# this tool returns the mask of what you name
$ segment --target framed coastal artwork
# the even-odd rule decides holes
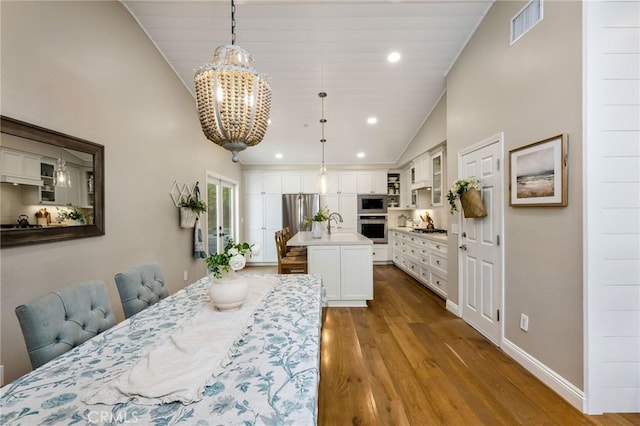
[[[520,206],[566,206],[568,202],[567,173],[567,134],[562,134],[537,142],[510,151],[510,205],[515,207]]]

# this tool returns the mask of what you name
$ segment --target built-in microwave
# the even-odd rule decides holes
[[[363,194],[357,196],[358,206],[358,214],[386,214],[388,205],[387,202],[387,194]]]

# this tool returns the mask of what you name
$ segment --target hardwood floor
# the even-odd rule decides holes
[[[374,271],[374,299],[367,308],[328,308],[322,335],[321,362],[321,377],[319,389],[319,425],[505,425],[524,424],[573,425],[582,424],[605,425],[640,425],[640,414],[610,414],[602,416],[584,416],[463,321],[446,310],[444,301],[393,266],[375,266]]]

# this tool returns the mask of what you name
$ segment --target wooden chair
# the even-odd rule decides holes
[[[302,256],[306,256],[307,250],[307,249],[308,248],[299,246],[295,247],[290,247],[286,246],[286,247],[287,249],[287,255]],[[286,227],[281,230],[285,243],[291,238],[290,227]]]
[[[277,231],[275,234],[275,240],[278,257],[278,274],[292,274],[296,273],[307,274],[307,256],[287,256],[287,251],[286,240],[284,239],[282,231]]]

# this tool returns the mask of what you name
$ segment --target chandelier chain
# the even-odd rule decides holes
[[[235,18],[235,4],[233,0],[231,2],[231,24],[232,40],[231,45],[235,45],[236,36],[235,33],[235,27],[236,23]]]

